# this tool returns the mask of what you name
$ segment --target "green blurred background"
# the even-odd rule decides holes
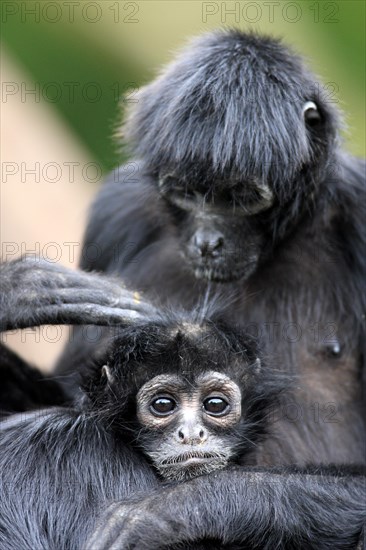
[[[236,2],[162,1],[149,0],[132,2],[101,1],[97,2],[65,2],[60,0],[51,2],[2,2],[2,36],[8,51],[41,91],[41,99],[58,111],[93,158],[102,165],[104,171],[111,169],[121,158],[112,134],[120,117],[118,97],[129,88],[137,87],[153,78],[161,64],[169,60],[173,52],[191,36],[219,26],[238,26],[242,28],[251,28],[281,36],[308,59],[311,67],[320,77],[346,114],[347,132],[345,136],[347,147],[353,153],[363,156],[365,144],[365,4],[364,0],[275,2]],[[127,97],[133,100],[133,93]]]

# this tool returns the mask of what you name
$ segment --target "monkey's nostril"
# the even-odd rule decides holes
[[[199,437],[202,439],[204,436],[204,432],[202,429],[199,433]]]
[[[208,256],[210,254],[210,250],[207,244],[208,243],[204,243],[203,245],[199,247],[200,249],[201,256]]]
[[[178,437],[182,440],[184,440],[184,435],[182,431],[180,429],[178,432]]]
[[[223,246],[224,242],[223,238],[221,237],[219,238],[218,238],[213,248],[214,250],[217,249],[221,248]]]
[[[220,254],[222,248],[224,244],[224,240],[221,233],[213,233],[198,231],[195,235],[193,239],[194,246],[198,249],[202,257],[209,256],[214,257]]]

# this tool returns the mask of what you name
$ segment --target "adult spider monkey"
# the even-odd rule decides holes
[[[298,56],[276,39],[235,30],[215,31],[196,39],[150,84],[140,90],[122,131],[134,157],[132,163],[115,171],[96,199],[86,233],[82,268],[115,273],[151,297],[170,304],[192,306],[209,285],[236,297],[229,310],[230,321],[258,334],[268,353],[287,372],[295,373],[298,382],[277,425],[279,432],[290,436],[267,445],[262,457],[263,466],[283,466],[282,480],[287,481],[285,465],[338,464],[352,472],[352,465],[366,463],[365,364],[366,199],[365,162],[342,151],[339,136],[339,115],[323,89]],[[75,343],[67,349],[59,367],[62,372],[76,372],[80,355],[91,351],[77,334]],[[336,523],[337,504],[333,502],[325,519],[329,528]],[[297,488],[305,494],[310,478],[305,475]],[[94,258],[87,257],[90,244],[99,252]],[[172,506],[172,521],[180,512]]]

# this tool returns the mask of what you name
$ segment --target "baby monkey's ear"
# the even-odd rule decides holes
[[[259,357],[257,357],[253,365],[253,370],[255,374],[259,374],[261,372],[262,366],[261,361]]]
[[[102,366],[101,371],[101,377],[102,379],[106,379],[109,384],[112,384],[114,381],[114,377],[108,364],[106,364]]]

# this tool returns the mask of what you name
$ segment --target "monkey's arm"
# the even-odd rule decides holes
[[[150,465],[136,452],[102,428],[95,416],[72,408],[53,408],[9,416],[0,423],[0,550],[81,550],[95,523],[95,519],[110,501],[117,498],[124,499],[136,493],[148,494],[158,483]]]
[[[120,282],[111,280],[96,274],[88,274],[81,271],[75,271],[44,260],[35,260],[27,258],[0,264],[0,332],[48,324],[70,324],[77,325],[84,324],[103,325],[126,324],[153,314],[155,309],[150,303],[144,300],[135,292],[125,289]]]
[[[281,469],[269,471],[233,467],[227,470],[200,477],[173,487],[168,487],[140,501],[122,504],[116,503],[110,507],[87,546],[101,550],[130,549],[135,548],[151,550],[177,544],[218,538],[224,545],[239,544],[239,547],[269,549],[275,548],[338,549],[355,548],[366,516],[366,488],[364,474],[344,467],[336,471],[330,467],[304,471]]]
[[[22,412],[49,405],[60,405],[66,402],[66,397],[59,383],[55,380],[50,379],[49,375],[44,375],[35,368],[32,367],[25,361],[11,350],[0,344],[0,419],[3,414],[11,412]]]

